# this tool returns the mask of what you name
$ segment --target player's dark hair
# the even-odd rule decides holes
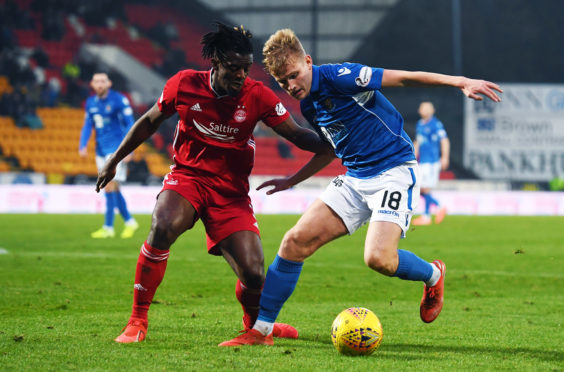
[[[92,72],[92,77],[97,74],[104,74],[109,78],[107,79],[112,80],[111,77],[112,77],[110,73],[110,72],[104,69],[95,69],[93,73]]]
[[[208,33],[203,36],[201,40],[202,47],[202,55],[204,59],[210,59],[215,57],[221,61],[225,61],[227,52],[231,51],[244,55],[253,54],[253,49],[251,41],[252,35],[250,31],[243,28],[243,26],[235,27],[229,26],[216,21],[217,31]]]

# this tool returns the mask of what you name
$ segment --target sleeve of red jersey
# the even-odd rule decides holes
[[[274,127],[279,124],[286,120],[290,115],[278,97],[267,87],[263,86],[259,96],[259,99],[263,108],[261,111],[263,114],[261,119],[266,125],[270,127]]]
[[[163,91],[160,97],[157,102],[159,109],[163,114],[168,115],[173,115],[176,111],[176,102],[179,84],[181,76],[181,71],[170,78],[164,86]]]

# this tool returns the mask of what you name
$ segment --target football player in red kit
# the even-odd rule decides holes
[[[206,230],[208,253],[223,256],[237,275],[236,296],[243,308],[243,325],[247,330],[252,327],[258,315],[261,290],[264,280],[264,258],[257,224],[250,201],[248,177],[253,166],[255,150],[253,131],[258,121],[262,121],[278,133],[301,148],[316,153],[310,162],[323,162],[326,157],[333,157],[331,148],[314,132],[297,125],[274,93],[260,82],[247,77],[253,58],[250,32],[241,28],[234,28],[218,23],[218,30],[202,36],[202,56],[211,60],[212,68],[208,71],[182,70],[168,80],[157,103],[136,122],[117,150],[108,160],[98,177],[96,191],[102,189],[115,175],[116,164],[154,133],[163,121],[177,112],[179,116],[173,144],[174,152],[172,171],[166,175],[153,212],[151,229],[139,255],[135,277],[132,314],[122,333],[114,340],[122,343],[139,342],[145,338],[148,325],[147,314],[154,295],[165,273],[170,247],[183,232],[192,228],[197,220],[201,218]],[[276,323],[274,335],[279,337],[298,338],[298,331],[289,325]]]

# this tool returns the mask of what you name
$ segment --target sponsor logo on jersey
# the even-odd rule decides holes
[[[240,123],[246,120],[247,115],[245,110],[245,106],[239,106],[238,104],[238,107],[236,111],[235,112],[233,117],[236,122]]]
[[[287,111],[283,104],[280,102],[276,104],[275,110],[278,116],[280,116],[284,115]]]
[[[351,72],[351,70],[346,67],[343,67],[338,70],[338,75],[337,75],[338,77],[350,74]]]
[[[371,68],[367,66],[363,66],[360,71],[358,76],[355,80],[356,84],[361,87],[366,87],[370,82],[372,75],[372,70]]]
[[[197,103],[195,104],[190,108],[191,110],[201,112],[202,110],[199,104],[200,103]]]
[[[222,124],[217,124],[213,122],[209,122],[209,127],[207,127],[198,122],[193,119],[194,126],[199,132],[208,137],[216,139],[222,141],[231,142],[235,140],[234,134],[236,134],[239,132],[239,128],[234,128],[230,126]]]

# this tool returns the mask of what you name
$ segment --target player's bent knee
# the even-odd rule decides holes
[[[389,276],[393,275],[397,269],[397,263],[392,259],[381,254],[373,253],[365,253],[364,258],[365,264],[372,269],[382,274]]]
[[[157,217],[155,216],[152,222],[150,234],[151,240],[155,242],[154,245],[171,246],[178,237],[182,232],[180,229],[176,228],[173,220],[165,217]]]
[[[280,249],[280,254],[285,258],[292,261],[301,262],[313,254],[318,247],[315,245],[315,241],[308,239],[304,233],[297,229],[292,229],[286,233],[282,241]]]
[[[241,275],[242,276],[241,280],[246,287],[258,289],[262,288],[265,279],[264,274],[264,270],[260,270],[251,270],[242,272]]]

